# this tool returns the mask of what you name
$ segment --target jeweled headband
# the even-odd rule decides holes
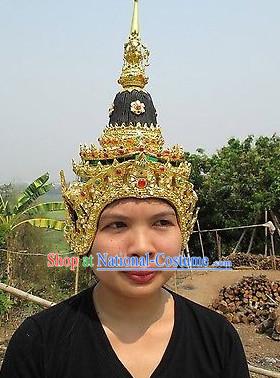
[[[148,64],[149,52],[143,45],[140,38],[138,16],[138,0],[134,0],[134,9],[131,30],[128,42],[124,45],[124,63],[121,75],[118,81],[123,88],[116,96],[112,105],[109,110],[110,121],[98,141],[100,146],[80,146],[81,163],[77,164],[73,161],[73,170],[78,177],[77,181],[67,186],[63,171],[61,171],[62,194],[64,199],[67,211],[65,230],[65,236],[72,249],[79,255],[87,254],[96,234],[100,214],[107,205],[118,199],[133,197],[138,198],[161,198],[171,203],[176,210],[182,236],[182,249],[186,246],[193,228],[196,218],[195,205],[197,201],[197,197],[189,180],[191,165],[185,160],[184,149],[177,145],[171,148],[165,148],[161,130],[157,122],[157,115],[151,96],[143,89],[149,81],[145,74],[145,68]]]

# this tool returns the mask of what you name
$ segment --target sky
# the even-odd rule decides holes
[[[108,109],[119,89],[117,82],[123,62],[123,45],[129,35],[133,1],[129,0],[66,0],[0,0],[0,183],[30,182],[45,172],[50,172],[52,182],[59,182],[59,170],[64,169],[68,179],[73,177],[71,170],[71,159],[79,160],[79,143],[95,143],[108,122]],[[280,132],[280,51],[279,47],[280,27],[280,0],[139,0],[141,33],[143,43],[148,47],[151,53],[150,65],[147,71],[150,81],[146,88],[151,94],[158,113],[158,119],[168,146],[180,143],[187,151],[194,152],[199,147],[211,154],[224,145],[230,137],[244,138],[249,134],[270,136]]]

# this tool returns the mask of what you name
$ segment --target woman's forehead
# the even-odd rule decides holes
[[[151,210],[155,210],[155,211],[159,210],[168,209],[172,211],[173,209],[174,213],[176,213],[172,205],[170,204],[165,200],[157,198],[149,198],[145,199],[133,198],[126,198],[122,199],[116,200],[115,201],[105,207],[106,208],[102,211],[101,215],[105,213],[111,212],[114,210],[124,210],[130,207],[131,206],[140,205],[144,205],[145,208],[149,208]]]

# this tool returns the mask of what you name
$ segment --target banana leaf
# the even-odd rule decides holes
[[[7,223],[6,218],[7,217],[1,214],[0,215],[0,224],[6,224]]]
[[[63,202],[49,202],[47,203],[41,203],[35,206],[29,208],[22,212],[21,215],[24,215],[33,216],[36,214],[44,212],[54,211],[58,211],[65,210],[65,207]]]
[[[47,173],[44,174],[36,179],[22,192],[17,201],[17,207],[19,207],[26,202],[26,200],[33,196],[33,195],[36,191],[39,188],[46,184],[49,178],[49,174]]]
[[[5,203],[1,194],[0,195],[0,213],[4,213],[7,205],[7,202]]]
[[[37,179],[24,190],[17,200],[17,203],[14,209],[14,213],[16,214],[23,211],[34,201],[40,196],[46,193],[53,188],[53,184],[45,184],[48,179],[49,176],[50,175],[46,174]]]
[[[28,223],[33,226],[40,228],[45,228],[61,231],[64,229],[65,223],[64,221],[46,218],[39,218],[35,219],[28,219],[21,222],[13,226],[11,230],[12,230],[25,223]]]

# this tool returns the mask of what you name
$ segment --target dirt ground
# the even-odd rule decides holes
[[[174,277],[168,282],[168,286],[182,295],[196,302],[205,306],[209,306],[218,295],[220,290],[224,286],[229,286],[238,281],[244,276],[265,274],[270,280],[280,280],[280,271],[273,271],[247,270],[235,270],[207,272],[180,272],[177,274],[176,287]],[[266,369],[280,372],[280,342],[275,341],[264,335],[256,333],[254,325],[234,325],[240,336],[244,347],[248,362],[254,366]],[[11,335],[24,318],[22,314],[16,315],[14,313],[12,319],[9,319],[9,329],[2,325],[0,329],[0,362],[6,350],[6,346]],[[250,376],[256,378],[265,377],[265,375],[253,374]]]
[[[207,272],[181,273],[177,273],[177,292],[182,295],[198,303],[208,307],[218,295],[220,290],[224,286],[229,286],[240,280],[245,276],[265,274],[270,280],[280,280],[280,271],[275,271],[249,270],[236,270]],[[251,365],[269,370],[280,371],[280,342],[275,341],[264,335],[255,332],[255,326],[239,324],[234,325],[240,335],[248,361]],[[175,285],[173,277],[168,284],[175,291]],[[262,377],[262,375],[256,375],[252,374],[252,377]]]

